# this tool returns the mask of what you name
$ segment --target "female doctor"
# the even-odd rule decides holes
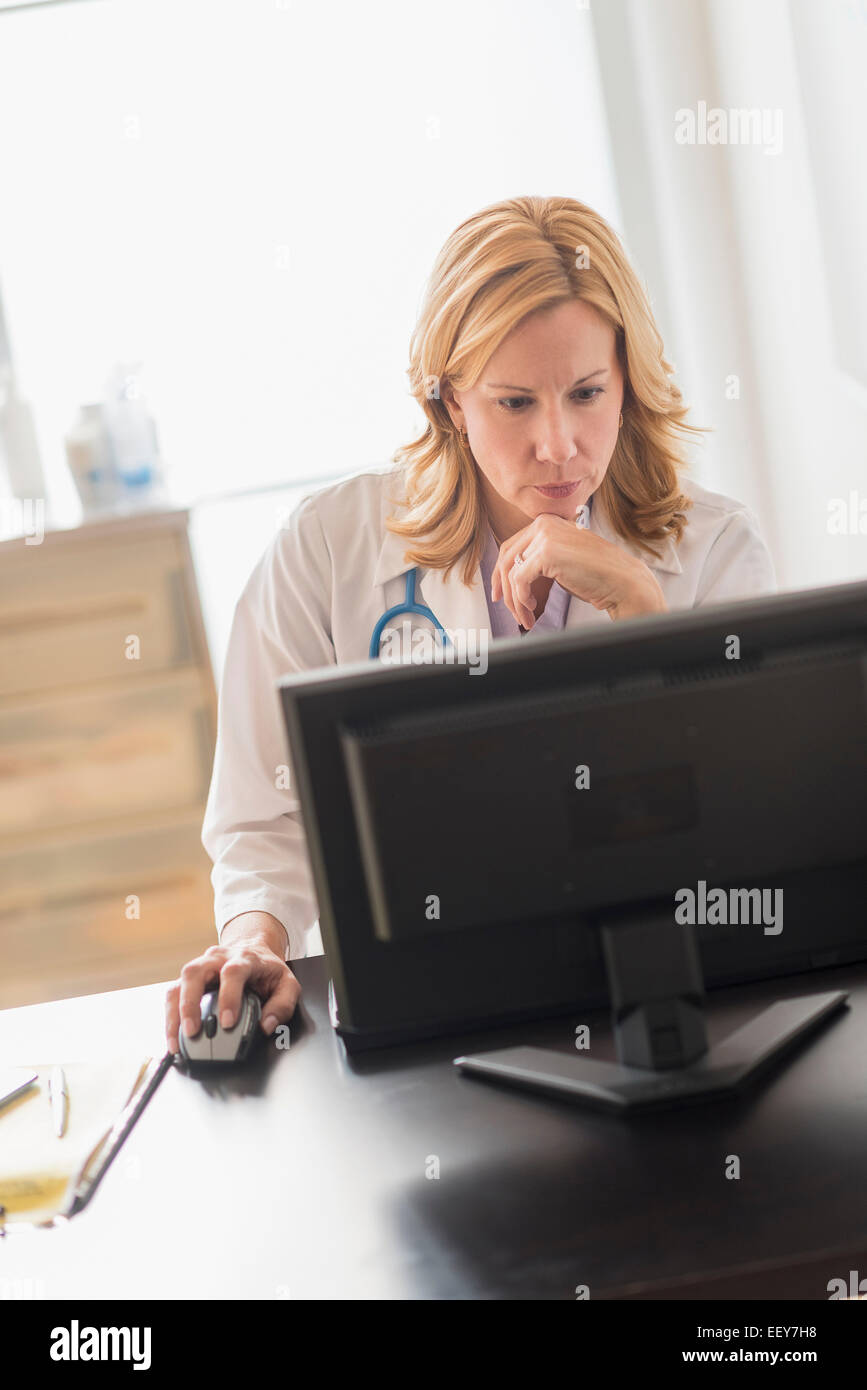
[[[199,1031],[201,994],[217,978],[221,1024],[233,1026],[246,984],[260,994],[265,1034],[292,1016],[301,988],[286,962],[305,955],[305,934],[318,915],[297,800],[286,778],[287,754],[276,684],[285,674],[380,656],[380,643],[403,627],[465,632],[468,643],[612,622],[775,591],[773,561],[748,509],[682,476],[681,438],[701,431],[690,425],[645,294],[613,230],[591,209],[568,198],[518,197],[486,208],[457,227],[437,257],[411,344],[409,382],[428,423],[419,437],[394,454],[394,467],[358,475],[306,497],[258,562],[237,604],[221,683],[217,746],[202,839],[212,859],[218,944],[185,965],[166,996],[166,1044],[177,1052],[179,1030]]]

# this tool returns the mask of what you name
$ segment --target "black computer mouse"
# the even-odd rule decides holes
[[[202,996],[201,1004],[202,1027],[196,1035],[187,1037],[182,1028],[179,1035],[179,1050],[183,1060],[195,1063],[229,1063],[242,1061],[248,1054],[256,1038],[261,1017],[261,1003],[257,993],[245,988],[238,1018],[230,1029],[221,1028],[217,1013],[219,991],[217,987]]]

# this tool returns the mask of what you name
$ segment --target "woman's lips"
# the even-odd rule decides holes
[[[536,490],[548,498],[555,499],[568,497],[574,493],[580,486],[580,479],[579,481],[553,486],[542,486],[536,485]]]

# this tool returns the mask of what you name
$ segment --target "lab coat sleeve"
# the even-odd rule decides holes
[[[306,934],[319,915],[298,802],[289,774],[288,747],[276,682],[283,676],[336,663],[330,630],[332,578],[331,559],[313,499],[305,499],[274,538],[253,571],[235,608],[220,689],[215,757],[201,840],[211,858],[217,932],[242,911],[266,910],[284,925],[289,941],[289,960],[305,956]]]
[[[773,561],[754,514],[745,508],[732,513],[709,549],[696,592],[695,606],[708,605],[776,593],[778,588]]]

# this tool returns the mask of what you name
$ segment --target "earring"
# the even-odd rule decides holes
[[[619,416],[619,422],[618,429],[622,428],[623,424],[623,418],[622,411]]]

